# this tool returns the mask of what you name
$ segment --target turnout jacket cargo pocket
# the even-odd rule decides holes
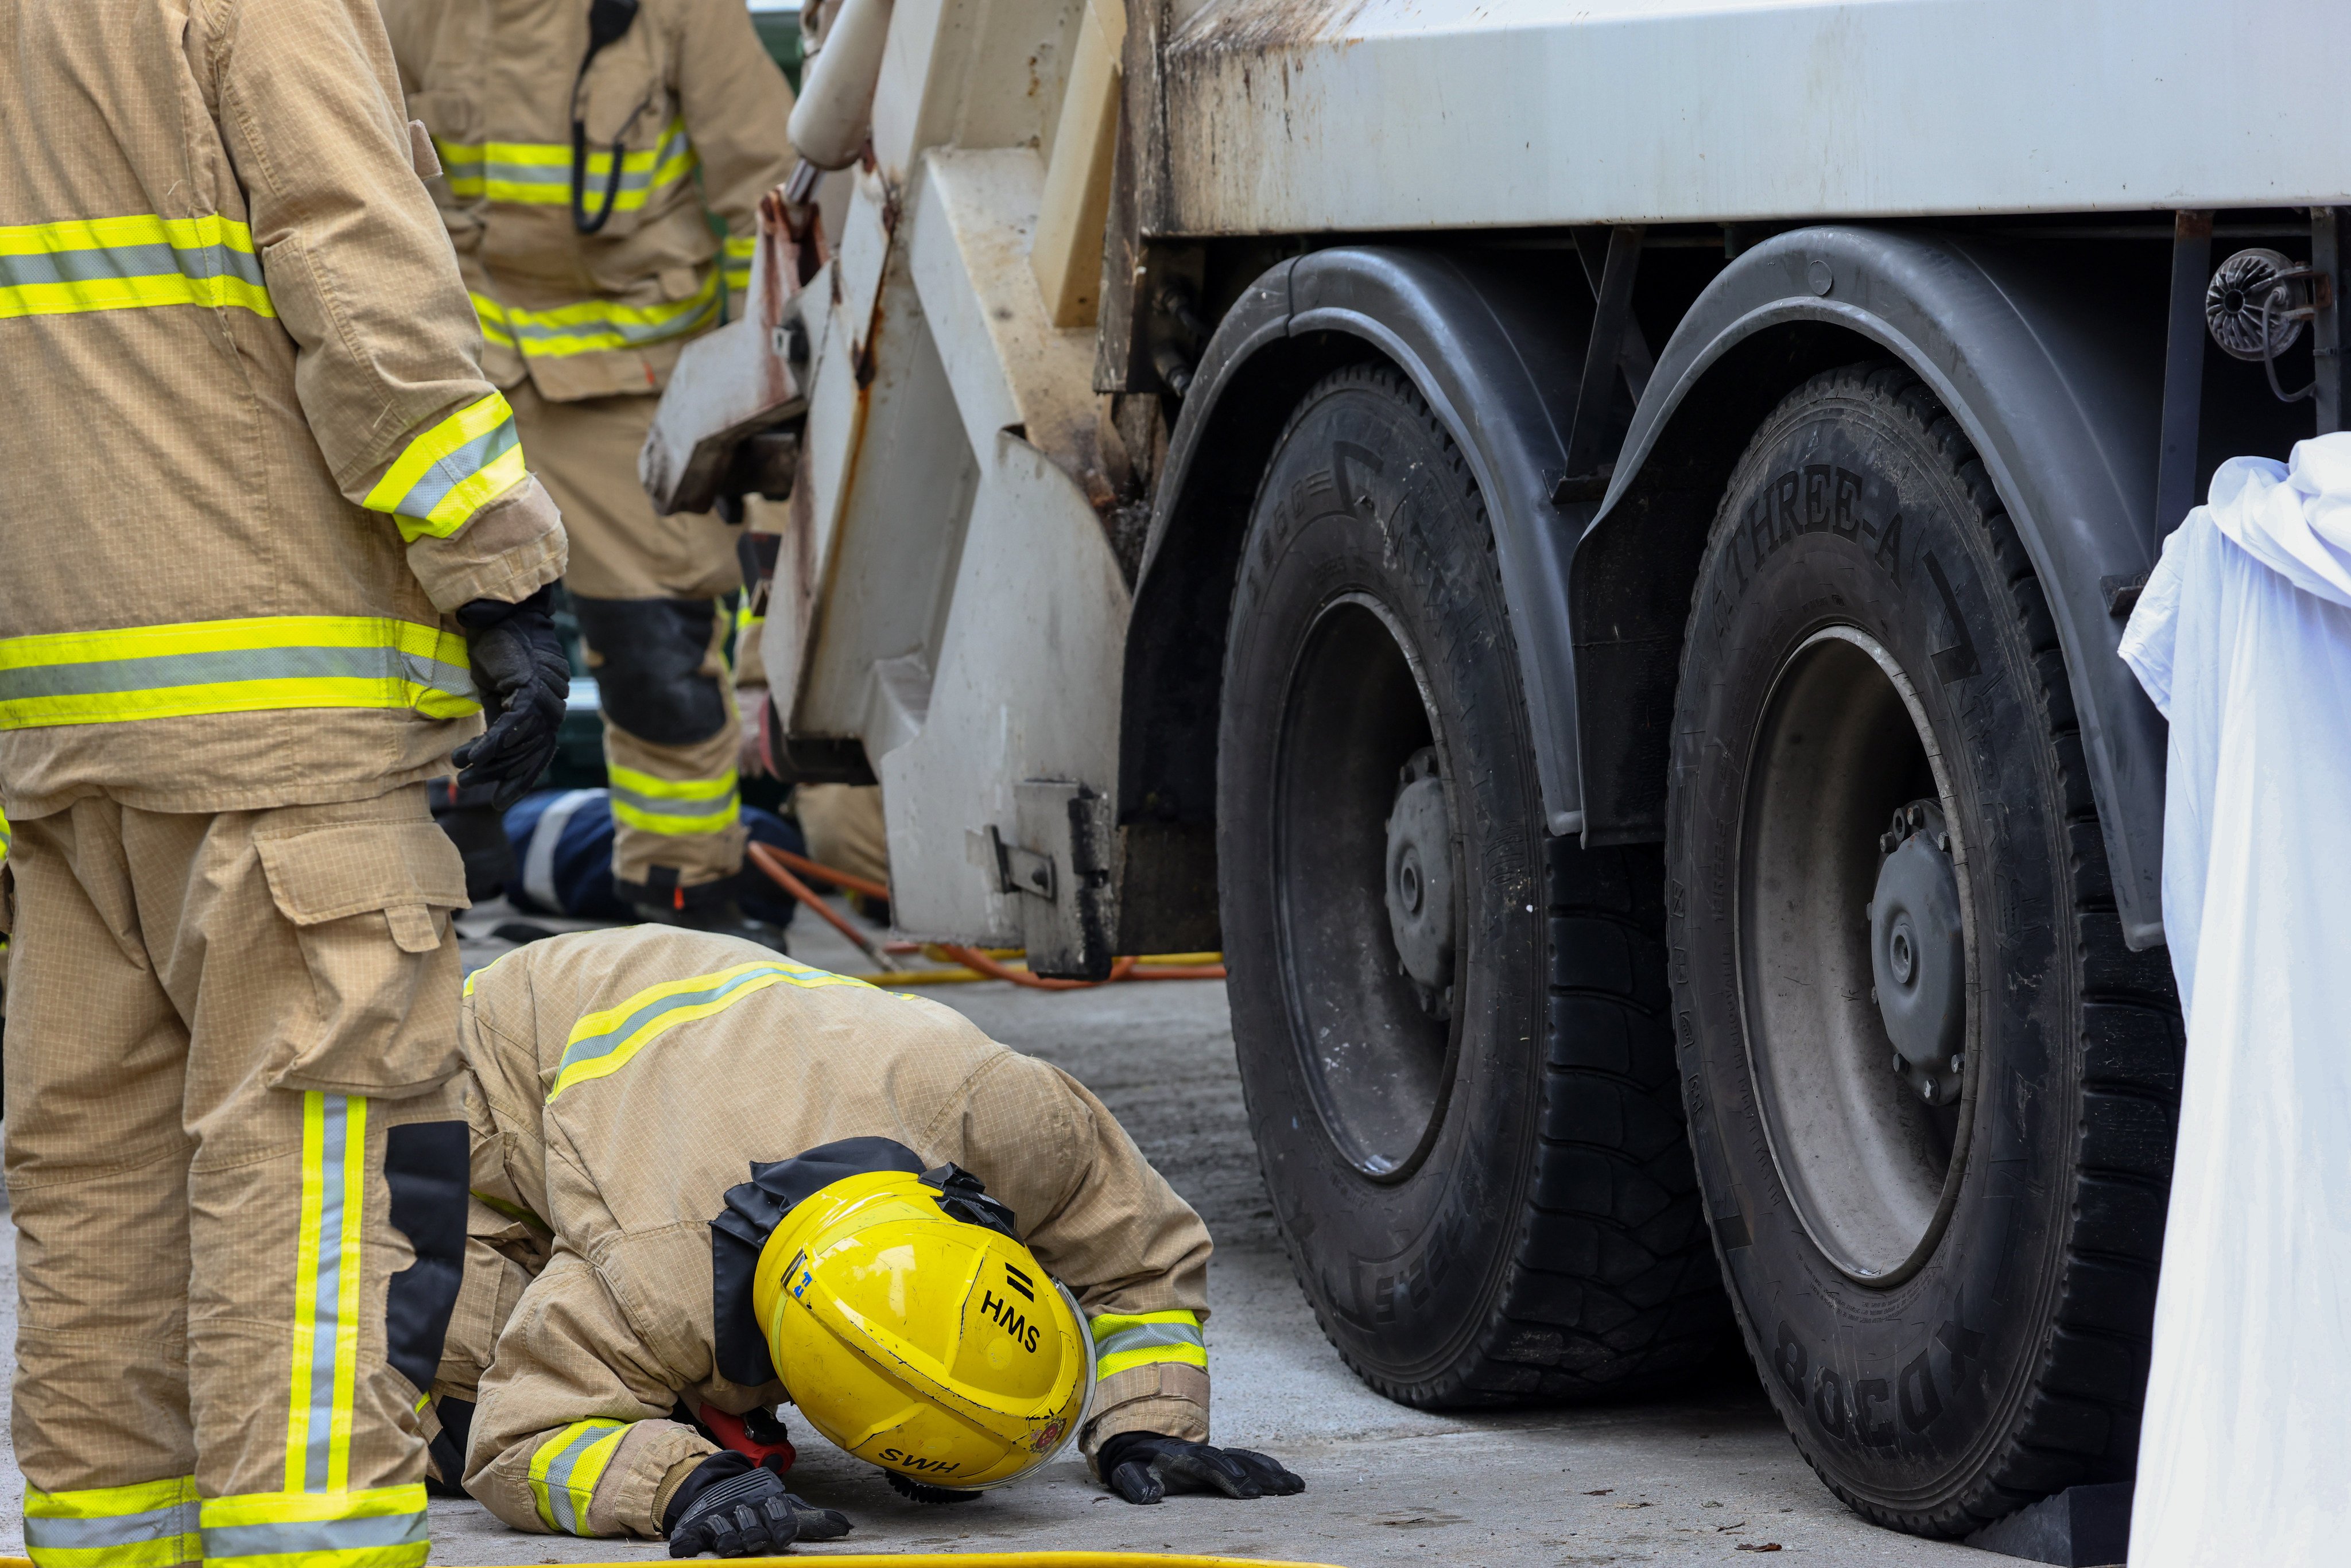
[[[289,1059],[272,1080],[273,1087],[395,1097],[420,1092],[445,1081],[456,1069],[459,969],[450,912],[468,906],[461,856],[440,828],[430,821],[326,824],[255,839],[277,909],[294,927],[314,992],[308,1016],[286,1019]]]

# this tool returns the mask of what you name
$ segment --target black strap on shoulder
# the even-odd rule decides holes
[[[571,100],[572,114],[571,210],[576,232],[594,235],[604,226],[615,206],[622,174],[626,132],[643,109],[642,104],[623,125],[610,147],[610,163],[601,208],[591,219],[585,211],[585,186],[587,160],[586,128],[580,113],[580,96],[586,74],[597,55],[626,35],[637,16],[640,0],[590,0],[590,41],[575,78]]]

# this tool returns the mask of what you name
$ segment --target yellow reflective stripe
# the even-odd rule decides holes
[[[726,280],[729,289],[743,291],[748,288],[757,244],[757,236],[741,236],[728,235],[724,242],[723,252]]]
[[[334,707],[412,709],[432,718],[457,717],[479,711],[464,637],[429,626],[377,617],[288,616],[165,624],[100,632],[54,632],[0,640],[0,729],[125,721],[186,715]]]
[[[538,205],[568,205],[571,199],[572,149],[569,144],[497,141],[463,144],[434,138],[434,143],[452,193],[462,199]],[[697,160],[681,117],[671,121],[656,147],[622,152],[620,183],[613,201],[614,212],[636,212],[697,167]],[[611,153],[607,147],[588,152],[582,193],[591,211],[601,210],[604,186],[611,172]]]
[[[361,503],[368,508],[393,514],[403,539],[412,543],[420,537],[447,538],[465,527],[482,505],[525,477],[525,465],[510,407],[499,392],[495,392],[457,411],[414,437]]]
[[[13,842],[13,833],[4,812],[0,812],[0,864],[5,864]]]
[[[534,1452],[528,1469],[528,1483],[538,1515],[551,1531],[582,1536],[590,1534],[588,1513],[596,1485],[628,1429],[625,1423],[600,1418],[574,1423],[542,1443]]]
[[[660,1035],[679,1025],[720,1012],[758,991],[781,983],[811,989],[833,986],[862,986],[866,983],[778,957],[660,984],[635,994],[620,1004],[582,1017],[572,1029],[547,1098],[549,1103],[569,1087],[614,1073]]]
[[[1137,1314],[1102,1314],[1090,1321],[1097,1354],[1098,1376],[1105,1378],[1137,1366],[1160,1363],[1177,1363],[1207,1368],[1207,1357],[1198,1315],[1186,1309]]]
[[[365,1193],[366,1098],[307,1092],[305,1095],[301,1207],[298,1243],[291,1380],[285,1470],[287,1493],[340,1493],[347,1489],[358,1359]]]
[[[517,346],[512,333],[507,329],[506,310],[496,301],[478,292],[470,292],[469,297],[475,307],[486,343],[511,349]]]
[[[205,1568],[422,1568],[428,1552],[425,1493],[421,1483],[369,1490],[247,1494],[203,1500],[201,1513]]]
[[[191,1476],[101,1489],[46,1492],[27,1482],[24,1497],[24,1534],[27,1557],[39,1568],[170,1568],[202,1556],[195,1482]]]
[[[152,214],[132,215],[0,227],[0,319],[191,304],[214,308],[238,307],[266,317],[274,314],[248,226],[215,215],[173,220]]]
[[[668,780],[634,769],[614,766],[608,768],[610,808],[615,822],[643,831],[673,835],[716,834],[726,831],[740,820],[737,773],[731,768],[716,779]]]
[[[581,353],[635,349],[689,334],[717,319],[723,301],[718,271],[708,271],[694,295],[685,300],[635,307],[597,298],[549,309],[533,309],[500,304],[476,293],[474,299],[483,322],[486,340],[515,348],[528,357],[555,358]]]

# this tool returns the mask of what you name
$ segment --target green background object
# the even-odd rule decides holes
[[[800,87],[803,55],[799,26],[799,13],[797,8],[787,10],[752,10],[751,18],[755,28],[767,50],[783,70],[797,94]]]

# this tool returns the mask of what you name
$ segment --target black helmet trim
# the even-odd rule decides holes
[[[1015,1212],[998,1200],[987,1196],[983,1184],[975,1175],[951,1162],[922,1174],[920,1182],[941,1191],[936,1205],[951,1218],[994,1231],[1017,1242],[1022,1239],[1017,1231]]]

